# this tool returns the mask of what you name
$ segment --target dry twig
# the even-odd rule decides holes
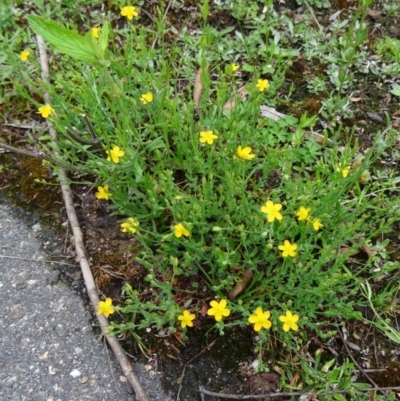
[[[309,395],[315,397],[316,395],[321,396],[331,395],[338,394],[346,394],[351,392],[354,390],[335,390],[318,393],[312,392],[283,392],[262,394],[246,395],[236,395],[232,394],[218,393],[207,390],[202,386],[199,386],[199,391],[203,400],[203,394],[209,395],[214,397],[241,400],[262,399],[284,397],[290,397],[305,396]],[[400,391],[400,387],[383,387],[379,388],[361,388],[356,390],[364,392],[375,391]]]
[[[353,356],[347,343],[343,335],[340,330],[338,328],[338,332],[340,336],[348,354],[352,360],[355,365],[359,370],[371,384],[375,386],[375,390],[379,392],[383,395],[385,396],[388,394],[385,394],[384,390],[380,388],[379,387],[376,383],[366,372],[358,363]],[[397,397],[395,398],[399,400],[399,396],[395,396]]]
[[[59,175],[63,197],[69,221],[73,234],[76,252],[80,265],[89,297],[94,310],[97,311],[99,301],[100,301],[85,250],[82,234],[73,203],[73,198],[66,174],[64,170],[60,168]],[[102,332],[106,338],[116,357],[125,375],[135,391],[139,401],[152,401],[142,387],[124,351],[116,338],[107,336],[107,328],[109,325],[108,319],[103,315],[96,315]],[[44,42],[41,36],[36,34],[40,57],[40,62],[42,69],[42,80],[49,86],[49,73],[48,60]],[[56,149],[57,134],[51,123],[48,122],[49,133],[53,139],[53,149]],[[51,104],[51,99],[49,93],[45,90],[44,97],[46,104]],[[54,151],[55,158],[60,156]]]
[[[176,400],[179,401],[180,399],[180,394],[182,387],[182,383],[183,381],[186,368],[192,362],[215,344],[216,340],[214,340],[200,351],[197,355],[192,358],[185,364],[183,369],[182,374],[177,380],[178,382],[179,380],[179,387]]]

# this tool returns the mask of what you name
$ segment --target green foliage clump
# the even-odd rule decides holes
[[[378,41],[375,45],[375,52],[383,57],[385,61],[389,62],[393,62],[400,63],[400,40],[396,39],[386,36]]]
[[[215,320],[215,327],[223,335],[225,328],[251,326],[259,335],[258,352],[274,337],[294,352],[312,335],[324,339],[332,337],[345,319],[363,319],[359,307],[373,304],[372,290],[366,293],[366,282],[386,278],[399,267],[399,262],[389,260],[385,249],[388,240],[375,240],[390,231],[392,223],[399,219],[398,177],[381,166],[377,170],[374,165],[398,139],[394,131],[378,132],[369,149],[361,151],[354,136],[355,128],[343,128],[337,114],[349,106],[348,97],[339,95],[351,84],[351,68],[368,30],[362,22],[339,41],[336,51],[331,67],[331,80],[339,92],[323,100],[321,116],[332,121],[331,128],[316,134],[317,117],[298,117],[265,118],[265,109],[279,115],[274,109],[287,67],[298,52],[285,46],[285,35],[270,28],[277,14],[254,2],[248,8],[243,0],[232,6],[235,17],[249,26],[248,36],[229,26],[220,33],[207,24],[208,2],[202,3],[203,28],[192,35],[177,34],[175,43],[168,43],[162,14],[155,21],[156,30],[137,26],[129,21],[119,29],[106,21],[98,30],[81,34],[39,17],[28,16],[30,27],[62,53],[57,55],[61,67],[51,77],[52,108],[37,103],[39,88],[21,91],[25,97],[32,99],[42,116],[51,119],[59,134],[57,149],[63,161],[89,175],[84,178],[97,188],[98,202],[109,202],[109,211],[120,219],[121,231],[134,238],[132,262],[140,263],[146,270],[146,291],[126,285],[124,307],[116,307],[126,319],[121,323],[111,323],[110,335],[128,332],[138,339],[137,329],[168,327],[170,332]],[[349,372],[353,367],[349,362],[335,368],[332,361],[320,368],[318,356],[314,370],[303,360],[302,371],[311,385],[328,377],[345,388],[350,386]],[[393,292],[390,287],[378,300],[383,306],[391,303]],[[108,298],[102,309],[109,315],[115,310]],[[310,40],[308,51],[321,52]],[[283,18],[289,31],[295,29],[291,21]],[[46,137],[41,137],[43,149],[50,147]],[[220,0],[217,5],[223,8],[230,5]],[[341,32],[348,22],[334,28]],[[378,328],[389,331],[381,321]],[[374,256],[362,257],[365,250]],[[26,62],[34,63],[33,54]]]

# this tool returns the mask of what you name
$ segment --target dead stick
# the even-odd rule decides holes
[[[376,386],[377,391],[379,391],[382,395],[386,395],[383,391],[378,388],[379,387],[376,383],[362,368],[355,359],[352,354],[343,335],[340,330],[339,328],[338,331],[338,332],[340,336],[348,354],[356,366],[364,376],[372,385]],[[398,399],[398,397],[395,398]]]
[[[80,172],[87,171],[85,172],[90,172],[90,170],[71,166],[63,162],[56,160],[52,157],[48,156],[42,151],[35,152],[17,148],[13,146],[4,144],[5,143],[0,143],[0,148],[2,148],[15,153],[23,154],[23,155],[31,157],[45,160],[64,169],[68,170],[72,170]]]
[[[59,175],[63,197],[70,225],[72,229],[77,257],[78,258],[88,294],[94,310],[97,311],[100,299],[98,294],[85,250],[82,233],[78,221],[73,203],[73,198],[66,174],[64,170],[60,168]],[[107,328],[109,325],[108,319],[103,315],[96,315],[102,332],[106,338],[116,357],[121,367],[124,374],[127,378],[135,391],[138,401],[151,401],[150,397],[143,389],[124,351],[116,338],[107,336]],[[38,44],[43,81],[49,86],[49,73],[48,60],[44,42],[41,36],[36,35]],[[53,140],[53,149],[57,149],[56,143],[57,139],[57,134],[51,123],[48,121],[49,132]],[[45,90],[44,97],[46,104],[51,104],[51,99],[49,93]],[[58,153],[54,151],[54,156],[59,157]]]
[[[274,398],[283,397],[306,396],[321,396],[337,394],[344,394],[349,393],[353,391],[353,389],[345,390],[335,390],[318,393],[312,392],[282,392],[262,394],[252,395],[237,395],[213,392],[205,389],[203,386],[199,386],[200,393],[216,397],[223,398],[241,400],[257,399]],[[362,392],[373,391],[400,391],[400,387],[382,387],[380,388],[358,388],[357,390]]]
[[[188,361],[184,366],[181,377],[178,379],[180,380],[179,387],[176,400],[179,401],[180,399],[180,393],[182,388],[182,384],[184,377],[185,371],[187,366],[192,362],[215,344],[216,340],[214,340],[204,348],[195,356]]]

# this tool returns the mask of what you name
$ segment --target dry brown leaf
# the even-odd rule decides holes
[[[368,10],[368,14],[372,19],[377,20],[375,19],[380,19],[382,16],[382,12],[377,10]]]
[[[248,92],[244,86],[241,86],[237,91],[236,95],[239,95],[242,99],[242,101],[246,101],[247,97],[249,93]],[[227,101],[225,105],[223,106],[223,110],[231,110],[235,107],[236,103],[236,97],[235,99],[231,99]]]
[[[232,301],[234,299],[246,288],[251,281],[253,277],[253,272],[249,269],[248,268],[245,272],[240,275],[240,282],[236,283],[236,284],[229,293],[228,295],[228,299]]]
[[[195,78],[194,91],[193,98],[197,114],[200,115],[200,103],[203,87],[203,86],[201,82],[202,73],[208,70],[208,63],[205,68],[205,69],[201,68],[200,67],[198,71]]]

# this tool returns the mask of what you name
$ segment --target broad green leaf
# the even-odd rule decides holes
[[[104,51],[101,48],[95,41],[90,33],[84,36],[82,36],[75,32],[53,21],[49,21],[42,17],[31,15],[27,17],[30,26],[35,33],[43,37],[44,40],[55,46],[56,49],[79,60],[92,64],[98,63],[103,56]]]
[[[400,96],[400,85],[394,84],[390,92],[394,95],[396,96]]]

